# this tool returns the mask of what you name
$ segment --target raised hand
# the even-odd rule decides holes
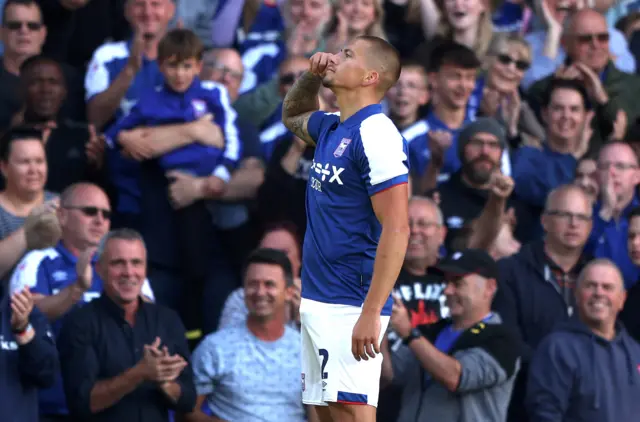
[[[170,355],[166,346],[161,347],[161,339],[157,336],[152,344],[144,346],[144,354],[142,359],[139,363],[145,380],[161,383],[172,381],[176,379],[187,365],[187,362],[179,354]]]
[[[504,199],[508,199],[512,192],[514,187],[514,182],[512,178],[503,174],[497,171],[492,174],[490,185],[490,190],[492,194],[500,198]]]
[[[394,331],[402,338],[406,337],[410,334],[412,327],[408,312],[402,301],[400,297],[393,295],[393,305],[391,318],[390,320],[390,324]]]
[[[330,66],[334,66],[338,64],[338,59],[336,55],[329,53],[322,52],[318,52],[310,58],[310,66],[309,71],[313,74],[322,78],[325,76],[327,70]]]
[[[29,317],[33,309],[34,301],[30,291],[28,287],[25,287],[22,291],[16,292],[11,296],[11,310],[12,312],[10,322],[12,330],[17,331],[23,331],[29,325]]]
[[[144,50],[145,39],[144,32],[140,28],[136,28],[133,41],[131,45],[129,59],[128,57],[127,65],[134,73],[138,72],[142,66],[143,62]]]
[[[447,150],[452,145],[453,139],[450,132],[442,130],[428,131],[429,142],[428,146],[431,154],[431,163],[438,168],[441,168],[444,164],[444,157]]]
[[[92,286],[93,272],[92,259],[96,251],[97,247],[89,247],[81,252],[77,260],[76,265],[76,272],[77,276],[76,281],[77,286],[83,291],[87,290]]]
[[[93,164],[98,168],[101,168],[103,161],[106,142],[106,137],[102,134],[98,135],[94,125],[90,124],[88,128],[89,130],[89,140],[85,147],[85,152],[87,156],[88,161]]]
[[[593,133],[592,125],[592,121],[595,115],[594,111],[592,110],[587,113],[583,127],[581,136],[575,149],[573,155],[576,159],[580,159],[588,151]]]

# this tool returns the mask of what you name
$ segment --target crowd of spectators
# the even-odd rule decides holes
[[[0,107],[0,420],[8,422],[116,421],[323,421],[301,402],[299,310],[302,243],[306,226],[305,197],[310,171],[323,179],[340,175],[313,163],[314,150],[287,130],[282,121],[282,101],[317,51],[336,53],[358,36],[371,35],[387,39],[401,54],[403,71],[381,105],[408,143],[411,193],[409,208],[410,241],[394,293],[394,311],[381,350],[384,359],[377,419],[382,422],[437,421],[560,421],[629,422],[640,419],[640,82],[640,3],[627,0],[57,0],[1,0]],[[334,94],[323,87],[318,98],[323,112],[339,111]]]

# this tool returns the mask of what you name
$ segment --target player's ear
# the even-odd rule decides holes
[[[380,79],[380,74],[376,71],[373,70],[366,73],[364,81],[364,86],[366,86],[373,85],[378,83]]]

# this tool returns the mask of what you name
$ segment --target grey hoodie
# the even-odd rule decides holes
[[[488,320],[479,323],[462,333],[448,353],[460,362],[462,371],[458,386],[455,392],[451,392],[437,382],[428,380],[428,376],[411,350],[404,345],[391,353],[391,357],[394,375],[393,382],[404,387],[400,413],[397,422],[425,422],[429,421],[456,422],[500,422],[505,421],[514,381],[520,365],[520,350],[513,344],[518,344],[515,337],[501,322],[499,315],[493,314]],[[441,330],[451,323],[451,319],[446,319],[429,326],[420,327],[427,338],[433,343]]]

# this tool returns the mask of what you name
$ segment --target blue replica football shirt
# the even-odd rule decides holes
[[[307,227],[303,246],[302,297],[325,303],[362,306],[371,282],[376,251],[382,228],[374,212],[370,197],[384,190],[408,181],[408,151],[406,142],[388,117],[383,114],[381,106],[376,104],[365,107],[341,123],[339,115],[315,111],[308,123],[308,132],[317,143],[306,194]],[[390,315],[392,301],[390,297],[383,310],[384,315]]]
[[[215,168],[224,165],[228,167],[224,179],[228,181],[230,177],[230,170],[234,168],[239,160],[241,147],[238,132],[236,111],[231,107],[226,88],[222,85],[211,81],[201,81],[196,77],[186,92],[178,93],[174,92],[165,83],[144,91],[140,99],[127,115],[118,120],[105,134],[110,147],[115,148],[118,134],[122,131],[141,126],[159,126],[163,124],[174,124],[194,121],[208,113],[213,114],[215,123],[221,128],[225,137],[224,155],[221,149],[196,143],[173,150],[162,155],[157,161],[164,170],[182,170],[201,177],[215,173],[220,177]]]

